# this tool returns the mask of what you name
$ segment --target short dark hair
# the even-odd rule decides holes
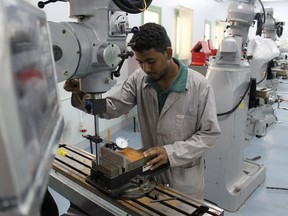
[[[133,51],[142,52],[146,50],[149,50],[153,48],[157,51],[163,53],[166,49],[167,47],[171,47],[171,42],[164,27],[158,24],[154,23],[147,23],[139,27],[141,28],[139,30],[139,31],[135,33],[129,43]]]

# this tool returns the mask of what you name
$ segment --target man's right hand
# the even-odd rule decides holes
[[[85,94],[84,92],[80,90],[80,83],[78,79],[69,79],[71,80],[66,80],[66,81],[63,87],[65,90],[72,93],[71,100],[71,105],[83,111],[85,111],[85,106],[83,102],[83,98]]]
[[[74,94],[79,94],[81,92],[80,88],[80,84],[78,79],[69,79],[68,81],[67,79],[64,85],[64,89],[69,92],[72,92]]]

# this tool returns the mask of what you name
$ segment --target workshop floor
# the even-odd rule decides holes
[[[261,138],[254,138],[249,146],[245,150],[244,154],[246,158],[252,158],[257,156],[261,156],[261,158],[255,162],[259,164],[263,164],[266,168],[266,178],[264,183],[257,188],[240,208],[237,212],[229,212],[225,211],[224,216],[259,216],[257,215],[265,216],[279,216],[288,215],[288,140],[288,111],[282,109],[278,109],[275,105],[275,111],[278,121],[270,126],[268,128],[266,136]],[[129,139],[129,146],[137,149],[141,147],[140,140],[140,136],[139,132],[134,132],[134,127],[132,125],[120,131],[119,131],[111,136],[111,140],[115,140],[116,137],[121,136]],[[288,100],[288,84],[287,80],[283,80],[279,85],[278,92],[284,99]],[[288,102],[286,101],[281,103],[281,107],[288,107]],[[59,207],[60,205],[61,199],[56,199]],[[265,187],[273,187],[279,189],[268,189]],[[64,202],[64,206],[68,205]]]

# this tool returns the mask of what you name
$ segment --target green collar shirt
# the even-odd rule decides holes
[[[177,59],[173,58],[173,61],[178,65],[179,69],[179,70],[175,78],[171,84],[166,90],[162,91],[160,89],[157,83],[153,80],[148,77],[147,78],[146,82],[154,87],[157,92],[158,97],[158,101],[159,113],[161,113],[161,111],[164,106],[166,100],[170,92],[184,92],[186,87],[187,77],[187,73],[188,69],[187,68],[182,62]]]

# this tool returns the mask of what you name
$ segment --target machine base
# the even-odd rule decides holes
[[[243,163],[243,172],[239,178],[234,182],[228,182],[225,184],[219,185],[221,184],[205,181],[205,199],[228,211],[233,212],[237,211],[246,200],[258,187],[260,185],[264,182],[265,178],[266,168],[262,165],[257,164],[250,161],[244,160]]]
[[[266,135],[267,129],[269,126],[277,121],[277,118],[274,113],[274,109],[273,109],[272,105],[264,105],[266,106],[261,106],[256,109],[251,110],[249,113],[253,118],[255,121],[254,125],[254,129],[252,133],[255,134],[256,137],[262,137]]]

